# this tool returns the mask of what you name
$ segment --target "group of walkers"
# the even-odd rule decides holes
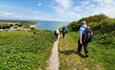
[[[59,38],[59,34],[62,34],[63,35],[63,39],[64,38],[68,31],[68,29],[64,26],[63,28],[57,29],[54,31],[55,40],[57,40]]]
[[[88,43],[92,41],[93,35],[93,34],[90,27],[87,26],[86,21],[82,21],[80,24],[79,35],[78,45],[77,49],[75,53],[80,54],[81,54],[81,52],[82,46],[84,49],[85,57],[88,57]],[[65,35],[65,33],[66,35],[68,31],[66,27],[65,26],[61,29],[58,29],[54,31],[55,40],[57,40],[59,36],[59,34],[62,34],[64,39]]]

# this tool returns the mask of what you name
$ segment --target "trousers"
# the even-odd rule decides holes
[[[78,51],[76,52],[80,53],[83,45],[85,55],[88,55],[88,42],[82,41],[82,45],[80,42],[80,40],[78,40]]]

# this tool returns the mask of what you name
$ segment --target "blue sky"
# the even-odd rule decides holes
[[[48,20],[65,21],[72,21],[80,19],[80,18],[89,16],[102,13],[112,18],[115,18],[115,0],[0,0],[0,19],[15,19],[32,20]]]

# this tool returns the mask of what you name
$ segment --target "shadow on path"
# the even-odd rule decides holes
[[[81,53],[77,55],[81,56],[79,57],[86,58],[83,54],[82,54]]]
[[[72,50],[68,50],[60,51],[59,49],[59,52],[65,55],[68,55],[75,54],[83,58],[87,58],[82,54],[81,53],[79,54],[74,52],[76,51]]]
[[[59,52],[65,55],[69,55],[75,53],[75,51],[74,50],[70,50],[60,51],[59,49]]]

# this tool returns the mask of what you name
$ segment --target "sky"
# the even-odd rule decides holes
[[[104,14],[112,18],[115,18],[115,0],[0,0],[0,19],[12,19],[29,20],[47,20],[64,21],[70,21],[79,20],[81,18],[94,15],[99,14]]]

